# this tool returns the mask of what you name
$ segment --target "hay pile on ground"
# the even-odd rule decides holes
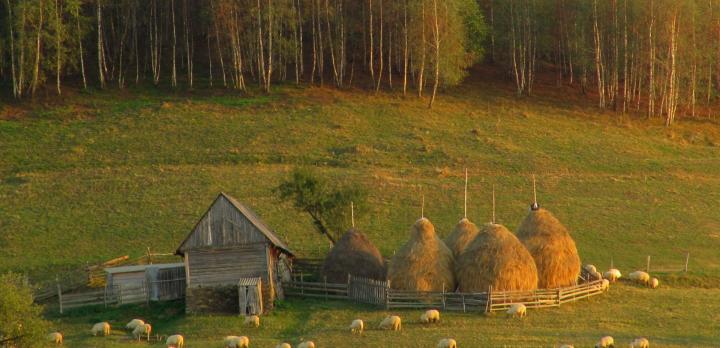
[[[485,292],[491,285],[493,290],[501,291],[524,290],[532,290],[537,288],[538,278],[537,271],[534,260],[523,244],[505,227],[501,225],[488,223],[484,225],[477,236],[459,257],[456,262],[456,273],[459,292]]]
[[[470,222],[467,218],[463,218],[455,227],[452,233],[445,238],[444,242],[453,253],[454,257],[457,258],[476,237],[479,231],[478,227],[474,223]]]
[[[455,278],[453,273],[454,259],[451,251],[437,236],[433,225],[427,218],[421,218],[412,226],[410,238],[406,244],[401,247],[391,260],[388,272],[388,277],[391,287],[396,289],[418,291],[443,291],[452,291],[455,287]]]
[[[538,287],[543,288],[554,288],[575,285],[580,272],[581,264],[575,243],[565,226],[547,210],[543,209],[531,210],[520,226],[518,233],[518,237],[523,243],[534,258],[538,272],[539,280]]]
[[[326,257],[323,264],[323,274],[327,277],[327,281],[333,283],[346,283],[348,278],[348,274],[355,276],[360,276],[372,279],[384,280],[386,276],[384,261],[379,251],[372,243],[365,234],[355,229],[350,229],[335,244]]]

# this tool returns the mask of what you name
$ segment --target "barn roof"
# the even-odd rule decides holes
[[[221,197],[225,198],[228,202],[244,216],[248,219],[252,225],[256,227],[267,239],[272,244],[283,252],[293,257],[293,254],[284,242],[277,236],[273,230],[268,227],[261,218],[257,216],[254,211],[247,206],[241,203],[231,196],[222,191],[213,202],[208,209],[208,212],[212,207]],[[202,220],[202,216],[177,249],[176,254],[181,255],[185,254],[181,250]],[[203,216],[203,217],[207,214],[207,210]]]

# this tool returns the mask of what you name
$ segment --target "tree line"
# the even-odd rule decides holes
[[[268,93],[275,82],[362,88],[375,92],[391,90],[426,98],[431,107],[439,88],[456,85],[467,76],[469,67],[483,59],[502,68],[520,95],[532,96],[537,74],[554,75],[557,85],[571,85],[596,99],[598,107],[623,112],[640,112],[650,117],[662,117],[669,126],[678,115],[696,117],[710,114],[720,95],[720,0],[285,0],[0,0],[0,78],[4,92],[19,98],[34,95],[41,86],[53,85],[59,95],[64,85],[124,88],[129,83],[168,84],[174,88],[223,87],[244,90],[254,84]]]

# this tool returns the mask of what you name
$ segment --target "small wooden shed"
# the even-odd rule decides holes
[[[238,295],[239,313],[242,315],[257,315],[262,314],[263,310],[262,301],[262,281],[260,277],[254,278],[241,278],[238,284]]]
[[[146,300],[157,301],[181,298],[184,294],[185,286],[185,275],[183,263],[170,263],[168,264],[157,264],[135,265],[105,268],[107,290],[120,297],[119,300],[122,303],[130,303],[145,302]]]
[[[225,193],[220,193],[175,252],[184,258],[186,277],[186,311],[191,312],[241,312],[238,300],[238,285],[241,279],[250,278],[260,278],[258,285],[261,291],[262,309],[267,310],[271,309],[275,298],[282,295],[281,284],[279,277],[279,263],[294,256],[282,240],[248,207]]]

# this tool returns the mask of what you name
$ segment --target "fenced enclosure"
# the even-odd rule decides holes
[[[139,303],[144,303],[148,304],[152,301],[166,301],[184,298],[186,285],[185,278],[160,280],[135,284],[107,286],[101,289],[95,289],[75,290],[63,293],[62,287],[58,282],[56,294],[58,301],[58,306],[61,314],[64,310],[88,306],[101,305],[108,306]]]

